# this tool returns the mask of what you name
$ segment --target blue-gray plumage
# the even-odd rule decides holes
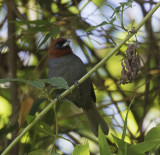
[[[49,63],[49,78],[56,77],[63,77],[67,82],[69,86],[71,86],[82,77],[87,73],[87,72],[83,63],[80,58],[73,54],[71,49],[68,44],[70,42],[62,38],[58,38],[60,39],[55,40],[49,50],[49,54],[50,58]],[[70,94],[66,97],[67,99],[71,101],[77,106],[83,110],[87,117],[92,131],[97,137],[98,133],[98,127],[100,124],[102,129],[105,134],[108,134],[109,129],[108,126],[104,120],[99,113],[95,105],[96,99],[94,91],[93,86],[90,79],[88,79],[85,81],[77,88]],[[62,89],[59,93],[60,93],[64,92],[63,91]]]

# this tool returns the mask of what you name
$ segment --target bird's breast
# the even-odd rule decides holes
[[[66,56],[50,59],[49,62],[49,78],[56,77],[63,77],[67,82],[70,87],[74,82],[79,80],[85,73],[86,75],[86,70],[84,64],[82,62],[77,56],[73,55],[68,55],[70,56]]]

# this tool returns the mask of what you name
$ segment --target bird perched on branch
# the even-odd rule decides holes
[[[70,41],[67,40],[63,38],[57,38],[52,44],[48,52],[49,56],[49,78],[58,77],[63,77],[67,82],[69,86],[71,86],[82,77],[87,73],[87,72],[83,63],[80,58],[73,54],[72,50],[69,45]],[[77,107],[82,108],[82,109],[87,117],[88,120],[92,131],[97,137],[98,135],[98,130],[99,124],[101,127],[103,132],[107,135],[109,130],[108,126],[98,111],[96,105],[95,106],[96,98],[92,83],[90,79],[88,79],[85,81],[75,89],[74,89],[72,93],[67,96],[66,98],[74,103]],[[62,90],[63,91],[59,93],[61,93],[64,91]]]

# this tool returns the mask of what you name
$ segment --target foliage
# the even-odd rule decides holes
[[[146,7],[147,3],[151,9],[156,2],[146,1],[142,2],[129,0],[121,3],[110,1],[101,0],[87,1],[70,1],[66,0],[56,1],[28,0],[30,1],[21,0],[11,1],[0,1],[0,42],[0,79],[0,138],[0,152],[2,153],[9,144],[26,126],[37,120],[35,125],[31,127],[19,142],[19,151],[15,145],[11,153],[18,152],[21,154],[72,154],[96,154],[100,151],[100,154],[144,154],[147,152],[159,154],[160,135],[159,118],[160,101],[159,94],[160,90],[159,53],[159,33],[154,29],[153,17],[144,24],[145,28],[136,34],[135,27],[139,21],[127,16],[134,7],[139,6],[144,17],[150,11]],[[64,100],[63,103],[56,103],[52,102],[54,97],[53,93],[55,89],[69,89],[67,83],[61,78],[47,79],[48,66],[47,65],[48,60],[47,51],[53,40],[59,36],[72,39],[73,44],[71,45],[74,52],[80,56],[84,61],[88,71],[97,64],[128,34],[134,35],[118,52],[107,61],[107,65],[100,68],[91,76],[92,81],[94,85],[97,99],[98,107],[104,117],[110,128],[109,136],[105,136],[99,127],[98,141],[94,136],[89,129],[87,121],[82,112],[70,102]],[[131,44],[135,46],[141,62],[141,71],[138,70],[130,72],[127,67],[134,66],[134,56],[129,66],[125,61],[130,59],[127,55],[127,48]],[[29,98],[34,102],[29,114],[27,110],[19,111],[25,115],[26,123],[17,125],[18,120],[19,106],[23,104],[31,104]],[[47,111],[38,121],[36,116],[48,106],[48,102],[53,103]],[[121,75],[130,78],[133,72],[137,72],[135,78],[128,84]],[[4,34],[6,26],[8,31],[8,37]],[[131,101],[134,96],[134,102],[131,107]],[[70,149],[63,149],[67,146],[71,145]],[[51,90],[48,85],[55,86]],[[96,10],[88,8],[95,6]],[[121,70],[128,70],[122,74]],[[12,112],[8,112],[12,108]],[[7,115],[12,113],[10,117]],[[64,140],[62,144],[61,140]]]

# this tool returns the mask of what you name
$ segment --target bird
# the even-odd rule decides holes
[[[51,46],[48,51],[49,58],[48,63],[49,70],[48,73],[48,78],[59,77],[63,77],[66,81],[67,82],[69,87],[76,83],[77,85],[77,81],[87,73],[85,66],[80,58],[74,54],[70,46],[69,47],[70,42],[71,41],[64,38],[57,38],[59,39],[55,39],[51,45]],[[103,118],[100,114],[96,106],[96,98],[94,90],[93,85],[90,78],[86,79],[82,84],[78,84],[78,87],[71,92],[66,98],[67,99],[75,104],[77,107],[82,109],[88,120],[91,130],[94,134],[97,138],[98,136],[98,129],[100,125],[104,134],[107,135],[109,131],[109,128],[107,124]],[[65,90],[58,90],[57,92],[61,94]]]

